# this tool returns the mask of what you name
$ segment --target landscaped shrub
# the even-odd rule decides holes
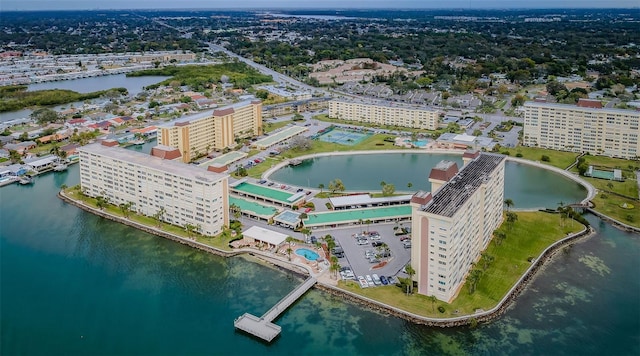
[[[438,306],[438,310],[440,313],[444,313],[445,312],[445,308],[442,306]]]
[[[541,161],[546,162],[550,162],[550,157],[546,155],[542,155],[541,157]]]

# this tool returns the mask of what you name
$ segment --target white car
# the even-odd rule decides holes
[[[373,274],[372,277],[374,284],[379,286],[380,285],[382,284],[380,279],[378,275],[377,274]]]
[[[361,288],[365,288],[369,287],[369,285],[366,279],[362,276],[358,276],[358,281],[361,287]]]
[[[371,286],[374,286],[375,285],[373,280],[371,276],[370,275],[366,275],[366,279],[367,283]]]

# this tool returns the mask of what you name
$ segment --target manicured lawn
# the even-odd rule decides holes
[[[280,128],[284,127],[293,122],[292,120],[285,120],[287,121],[272,122],[268,122],[264,123],[263,130],[266,133],[268,133],[276,130]]]
[[[638,187],[636,179],[627,179],[621,182],[611,180],[595,178],[587,177],[581,177],[590,183],[599,190],[610,191],[616,192],[616,193],[631,197],[638,197]]]
[[[595,205],[595,210],[626,224],[631,225],[636,227],[640,227],[640,202],[636,200],[628,199],[611,194],[600,192],[596,196],[592,201]],[[620,206],[625,203],[627,207],[633,206],[633,209],[626,209]]]
[[[565,169],[573,163],[578,155],[577,153],[571,152],[558,151],[540,148],[532,147],[519,146],[515,148],[507,149],[512,157],[519,153],[522,154],[522,158],[527,159],[532,161],[536,161],[563,169]],[[551,159],[547,162],[542,161],[543,154],[547,156]]]
[[[552,243],[566,236],[567,233],[580,231],[584,227],[578,223],[567,220],[562,227],[560,215],[537,212],[517,212],[518,220],[510,230],[504,223],[500,230],[506,232],[507,237],[500,246],[494,242],[490,243],[486,253],[496,258],[483,273],[474,294],[470,294],[466,283],[461,289],[457,298],[450,304],[438,300],[433,306],[426,296],[415,294],[407,296],[406,292],[395,286],[391,286],[361,289],[356,282],[339,282],[340,287],[353,292],[420,315],[432,317],[451,317],[471,314],[477,309],[488,310],[495,306],[522,275],[531,263],[526,260],[530,257],[536,257],[547,247]],[[444,306],[445,312],[441,313],[437,310],[438,306]],[[481,268],[480,262],[477,268]]]

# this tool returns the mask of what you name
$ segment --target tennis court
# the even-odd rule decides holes
[[[339,129],[334,129],[324,133],[317,138],[321,141],[340,144],[345,145],[354,145],[361,142],[366,138],[370,136],[370,134],[350,131]]]
[[[614,169],[613,171],[609,171],[601,170],[593,168],[593,166],[589,166],[589,168],[585,175],[585,176],[589,176],[595,178],[611,180],[622,181],[624,180],[622,176],[622,172],[618,169]]]

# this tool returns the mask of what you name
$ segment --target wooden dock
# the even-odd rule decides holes
[[[269,342],[270,342],[281,333],[281,327],[271,322],[276,318],[312,287],[317,281],[314,277],[309,277],[306,281],[293,290],[276,304],[260,318],[251,314],[246,313],[239,317],[234,322],[235,328],[243,331]]]

